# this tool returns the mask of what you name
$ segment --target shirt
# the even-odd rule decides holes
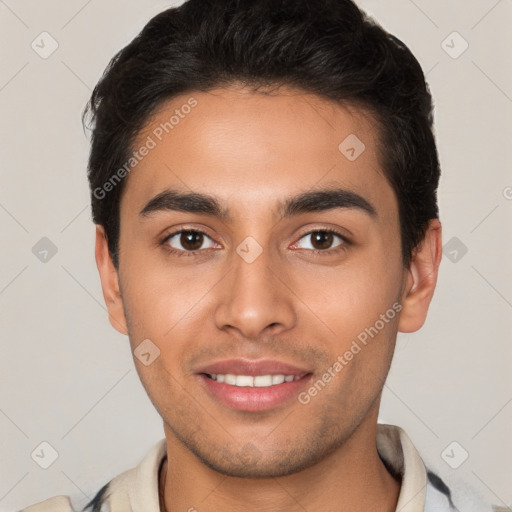
[[[449,486],[434,472],[427,468],[405,431],[397,426],[378,423],[377,428],[377,436],[376,441],[378,454],[388,470],[402,482],[395,512],[491,512],[498,509],[487,503],[471,489],[460,482]],[[166,455],[166,439],[161,439],[151,449],[137,466],[122,473],[106,484],[83,510],[87,512],[160,512],[158,492],[159,470]],[[77,512],[73,509],[69,496],[57,496],[24,509],[19,512]]]

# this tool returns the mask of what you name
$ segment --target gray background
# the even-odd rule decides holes
[[[85,170],[89,144],[79,117],[92,89],[110,58],[133,38],[151,17],[171,4],[160,0],[143,1],[53,0],[44,1],[0,0],[0,110],[1,151],[0,224],[2,239],[0,274],[1,353],[0,358],[0,511],[14,510],[57,494],[78,496],[75,506],[83,506],[108,479],[133,466],[163,434],[162,423],[138,380],[127,338],[114,331],[108,323],[93,254],[94,235]],[[420,332],[399,336],[394,362],[384,390],[380,421],[403,426],[426,461],[447,479],[463,478],[493,503],[511,505],[512,413],[511,351],[512,318],[512,195],[511,152],[512,74],[510,64],[512,0],[447,1],[405,0],[361,0],[359,4],[412,49],[426,72],[436,104],[436,128],[443,174],[439,194],[445,248],[438,285],[427,322]],[[47,59],[39,55],[52,49],[47,31],[59,46]],[[46,470],[39,465],[51,463],[52,450],[40,442],[48,442],[59,456]]]

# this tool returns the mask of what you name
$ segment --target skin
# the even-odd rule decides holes
[[[163,420],[168,457],[160,473],[161,510],[188,511],[395,511],[400,486],[379,459],[375,440],[380,397],[393,355],[397,332],[414,332],[423,325],[436,283],[441,254],[441,224],[433,219],[408,269],[402,265],[397,199],[379,167],[377,130],[371,115],[359,109],[344,107],[317,96],[286,88],[263,95],[235,85],[226,88],[176,97],[160,106],[138,137],[136,148],[193,95],[199,104],[139,163],[129,176],[120,204],[120,269],[113,266],[102,226],[97,226],[96,259],[112,326],[129,336],[132,351],[146,338],[160,349],[160,356],[147,367],[134,357],[135,364],[144,387]],[[201,365],[231,357],[270,358],[310,369],[314,383],[350,347],[353,340],[397,302],[403,309],[305,406],[295,398],[268,412],[235,411],[215,400],[202,385],[194,371]],[[285,198],[328,185],[355,191],[375,207],[376,217],[356,208],[343,208],[303,213],[281,220],[275,206]],[[155,195],[169,188],[213,195],[233,215],[229,221],[201,213],[157,211],[143,217],[139,213]],[[166,234],[186,228],[206,232],[193,255],[170,254],[166,247],[185,253],[190,246],[178,236],[162,243]],[[356,134],[367,149],[354,161],[349,161],[337,147],[350,134]],[[254,238],[264,251],[249,264],[235,250],[248,235]],[[334,228],[347,237],[349,244],[336,236],[323,247],[308,232]]]

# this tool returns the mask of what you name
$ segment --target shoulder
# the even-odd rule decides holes
[[[76,509],[71,505],[71,496],[56,496],[39,503],[30,506],[19,511],[20,512],[110,512],[112,505],[112,500],[117,505],[115,510],[132,510],[128,501],[128,490],[133,483],[134,477],[136,473],[136,467],[122,473],[103,486],[83,508]]]
[[[398,505],[398,510],[421,510],[425,512],[498,512],[499,508],[494,507],[472,486],[456,474],[440,471],[430,465],[422,458],[405,431],[398,426],[379,423],[377,431],[377,446],[379,454],[392,474],[399,475],[402,482]]]
[[[425,501],[425,512],[492,512],[498,510],[489,502],[473,487],[463,480],[455,476],[453,477],[445,476],[441,477],[431,469],[427,469],[427,483]]]
[[[32,505],[21,510],[18,512],[101,512],[105,511],[105,499],[110,492],[112,480],[98,491],[92,500],[87,503],[83,508],[77,510],[71,505],[71,496],[56,496],[39,503]],[[114,481],[120,481],[129,472],[125,472],[114,479]]]
[[[72,505],[72,496],[57,496],[23,509],[18,512],[129,512],[135,510],[158,510],[158,473],[163,459],[166,455],[166,443],[164,438],[155,443],[138,465],[121,473],[106,483],[85,506],[75,510]]]
[[[69,496],[57,496],[48,499],[42,502],[35,504],[23,509],[18,512],[75,512],[72,507]]]

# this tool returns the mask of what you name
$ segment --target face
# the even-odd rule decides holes
[[[376,126],[369,114],[287,88],[265,96],[234,86],[209,92],[184,95],[162,105],[139,135],[134,148],[151,147],[129,175],[120,205],[119,272],[113,269],[99,229],[97,257],[111,320],[119,331],[128,333],[132,349],[143,358],[133,357],[142,383],[164,421],[167,442],[174,440],[210,467],[230,476],[275,476],[293,473],[311,466],[331,454],[359,429],[370,429],[376,422],[381,391],[391,362],[397,331],[401,327],[400,316],[412,317],[406,302],[416,274],[402,265],[398,210],[395,196],[379,166]]]

